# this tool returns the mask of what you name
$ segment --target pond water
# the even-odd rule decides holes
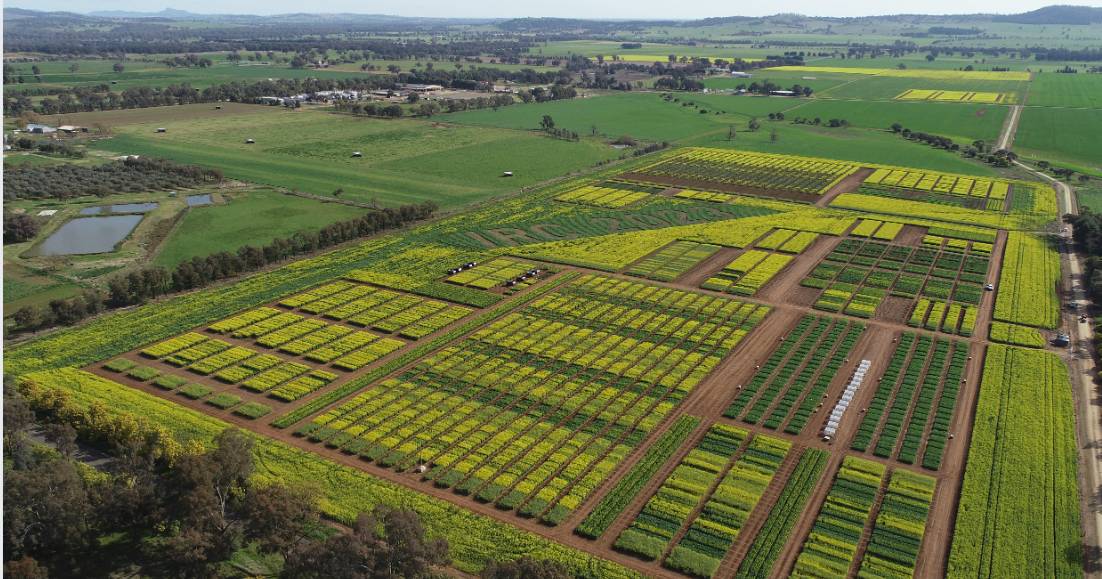
[[[188,206],[200,206],[209,205],[213,203],[213,201],[210,194],[203,194],[199,195],[188,195],[186,198],[186,202]]]
[[[111,205],[111,212],[116,214],[129,213],[145,213],[154,210],[160,205],[155,202],[148,202],[146,203],[132,203]]]
[[[105,253],[114,250],[115,246],[129,235],[142,219],[143,215],[116,215],[118,216],[76,218],[66,223],[43,242],[31,251],[31,255],[71,255]]]
[[[109,211],[116,214],[139,213],[145,213],[154,210],[160,205],[155,202],[147,202],[145,203],[139,203],[117,204],[109,206],[101,206],[89,207],[81,209],[79,213],[82,215],[98,215]]]

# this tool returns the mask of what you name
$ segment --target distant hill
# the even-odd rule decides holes
[[[1097,8],[1086,6],[1054,5],[1015,15],[1003,15],[995,16],[993,20],[999,22],[1008,22],[1024,24],[1065,24],[1069,25],[1097,23],[1102,22],[1102,8]]]
[[[90,16],[109,18],[156,18],[179,19],[189,19],[202,18],[203,15],[182,10],[178,10],[170,8],[166,8],[158,12],[150,12],[111,10],[94,11],[87,13]]]

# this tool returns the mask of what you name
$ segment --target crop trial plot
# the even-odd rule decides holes
[[[672,281],[721,249],[718,245],[679,240],[668,245],[651,255],[645,257],[626,270],[627,274],[659,281]]]
[[[716,149],[694,148],[664,158],[657,162],[620,175],[620,179],[695,189],[770,195],[784,192],[800,200],[813,200],[859,169],[859,165],[839,161]]]
[[[800,284],[805,287],[822,290],[813,305],[817,309],[871,319],[887,297],[896,298],[910,311],[921,310],[920,314],[912,314],[912,325],[925,325],[929,328],[969,336],[973,333],[977,307],[980,303],[989,263],[988,255],[955,250],[949,247],[909,247],[853,238],[843,240]]]
[[[648,198],[652,194],[660,191],[662,189],[612,181],[594,185],[587,185],[568,191],[557,196],[556,200],[600,207],[615,208],[626,207]]]
[[[586,274],[419,362],[415,367],[356,396],[309,422],[299,434],[400,470],[427,465],[427,478],[435,484],[556,525],[567,517],[768,312],[769,308],[734,300]]]
[[[980,92],[926,89],[910,89],[895,97],[896,100],[919,101],[958,102],[992,104],[1006,102],[1007,94],[994,92]]]
[[[472,309],[421,297],[341,280],[280,300],[279,305],[329,319],[343,321],[352,325],[386,333],[394,333],[406,339],[420,339],[458,320],[471,313]],[[330,360],[318,359],[325,362]]]
[[[737,418],[747,424],[758,424],[770,430],[780,430],[793,435],[800,435],[812,421],[812,415],[818,410],[823,397],[846,363],[850,354],[865,328],[860,322],[826,318],[809,315],[802,318],[760,367],[747,384],[736,386],[737,396],[723,414],[730,418]]]
[[[497,258],[488,262],[475,265],[469,269],[465,269],[446,278],[446,282],[482,289],[487,289],[502,286],[539,267],[533,263],[507,258]]]
[[[1012,183],[1006,180],[974,177],[936,172],[885,168],[879,168],[866,178],[859,189],[859,193],[889,198],[896,198],[945,203],[997,212],[1003,212],[1009,208],[1011,191],[1014,187]]]
[[[919,464],[930,471],[940,469],[951,421],[955,411],[961,386],[961,379],[968,363],[969,345],[963,342],[904,332],[898,343],[861,420],[857,433],[851,442],[851,449],[859,452],[872,451],[875,456],[895,459],[908,464]]]

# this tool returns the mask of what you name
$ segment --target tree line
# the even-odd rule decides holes
[[[396,89],[400,83],[437,84],[454,89],[489,90],[496,80],[527,84],[542,84],[561,83],[569,80],[569,74],[558,72],[539,72],[528,69],[514,72],[491,68],[481,67],[453,70],[424,70],[401,72],[395,75],[363,75],[341,79],[281,79],[252,82],[228,82],[198,90],[187,83],[169,85],[161,88],[146,86],[128,88],[116,93],[106,84],[90,86],[48,89],[49,96],[36,103],[31,98],[36,91],[20,92],[6,91],[4,98],[4,114],[15,117],[25,113],[56,114],[151,107],[198,103],[231,102],[254,102],[261,96],[288,96],[332,90],[367,90]]]
[[[130,157],[94,166],[78,165],[69,163],[43,166],[19,165],[6,169],[3,176],[4,194],[5,199],[30,199],[55,198],[59,200],[86,195],[102,196],[116,193],[166,190],[174,188],[184,188],[220,182],[223,177],[221,171],[193,165],[181,165],[168,160],[139,157]]]
[[[108,280],[106,290],[88,289],[77,297],[51,300],[47,306],[29,305],[15,311],[15,331],[33,331],[56,325],[69,326],[109,309],[141,304],[160,296],[201,288],[216,282],[258,270],[273,264],[430,217],[437,208],[436,203],[430,202],[403,205],[395,209],[385,208],[371,211],[359,217],[334,223],[315,231],[298,232],[288,237],[280,237],[261,247],[245,245],[233,252],[223,251],[181,262],[171,270],[158,266],[147,267],[114,276]]]
[[[276,577],[299,579],[412,579],[441,576],[451,560],[447,540],[428,536],[416,511],[385,505],[360,513],[349,530],[336,528],[323,519],[319,488],[264,481],[256,477],[255,438],[231,427],[219,433],[210,446],[196,440],[181,445],[166,428],[137,415],[110,411],[100,400],[82,408],[64,392],[43,387],[27,380],[18,385],[4,377],[4,576],[14,579],[127,575],[197,578],[228,576],[233,556],[245,549],[266,558]],[[555,563],[524,559],[489,564],[482,576],[492,579],[520,577],[567,578],[566,569]],[[108,464],[100,471],[78,461],[84,444],[106,451]],[[49,445],[33,443],[30,436],[33,427],[43,432]]]

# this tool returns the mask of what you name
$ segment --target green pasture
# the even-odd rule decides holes
[[[763,83],[769,81],[781,86],[786,89],[795,84],[811,87],[816,95],[845,83],[854,82],[857,77],[851,74],[839,73],[811,73],[770,69],[749,71],[751,78],[739,78],[720,74],[707,77],[703,81],[706,87],[713,90],[732,90],[741,85],[748,85],[754,82]]]
[[[1022,112],[1014,143],[1014,150],[1022,154],[1052,161],[1063,161],[1084,165],[1096,171],[1102,171],[1102,109],[1067,109],[1051,107],[1025,107]]]
[[[1102,74],[1084,74],[1041,73],[1034,76],[1027,104],[1031,106],[1082,107],[1098,109],[1102,109]]]
[[[961,143],[969,143],[974,140],[996,140],[1010,108],[1005,106],[956,103],[881,101],[839,101],[811,99],[786,111],[786,120],[791,120],[795,117],[820,117],[825,122],[832,118],[846,119],[853,126],[887,130],[895,121],[912,130],[948,136]]]
[[[277,237],[284,237],[303,230],[316,230],[336,221],[354,218],[366,211],[356,207],[335,203],[328,203],[269,190],[257,190],[240,194],[224,195],[226,203],[190,208],[165,242],[154,260],[155,264],[170,267],[195,256],[204,256],[221,251],[233,251],[244,245],[262,246]]]
[[[1013,102],[1021,102],[1029,83],[1025,81],[1005,81],[907,78],[903,77],[886,77],[867,75],[850,75],[834,73],[849,78],[849,82],[843,83],[824,91],[816,92],[815,97],[820,98],[868,100],[891,100],[909,89],[921,89],[1004,93],[1015,96]]]
[[[733,140],[728,140],[726,132],[714,133],[683,141],[679,144],[698,146],[732,148],[782,154],[790,154],[903,166],[983,176],[995,176],[995,170],[986,165],[963,158],[959,154],[945,151],[910,141],[884,130],[855,127],[833,128],[795,125],[788,121],[773,122],[764,119],[758,132],[750,132],[744,123],[736,124],[737,133]],[[771,134],[774,129],[777,133],[777,141],[773,142]]]
[[[529,132],[459,126],[419,120],[384,120],[333,114],[322,111],[302,111],[275,115],[246,115],[130,125],[116,130],[116,137],[94,143],[92,147],[109,151],[159,157],[221,169],[227,177],[323,195],[342,189],[346,198],[390,205],[431,200],[448,209],[583,169],[620,154],[597,139],[568,142]],[[514,178],[502,177],[503,171],[514,171]],[[166,127],[167,133],[155,133],[158,126]],[[354,151],[362,152],[362,158],[353,158]],[[256,144],[245,144],[246,139],[254,139]]]
[[[679,103],[665,102],[660,95],[653,93],[625,93],[578,99],[529,104],[519,104],[494,110],[488,109],[443,115],[439,118],[459,124],[518,129],[536,129],[544,115],[550,115],[557,125],[587,136],[595,126],[599,134],[611,137],[630,135],[636,138],[657,141],[665,140],[674,141],[712,131],[725,131],[726,123],[713,114],[700,114],[697,109],[683,106]],[[674,97],[703,102],[706,95],[675,93]]]

